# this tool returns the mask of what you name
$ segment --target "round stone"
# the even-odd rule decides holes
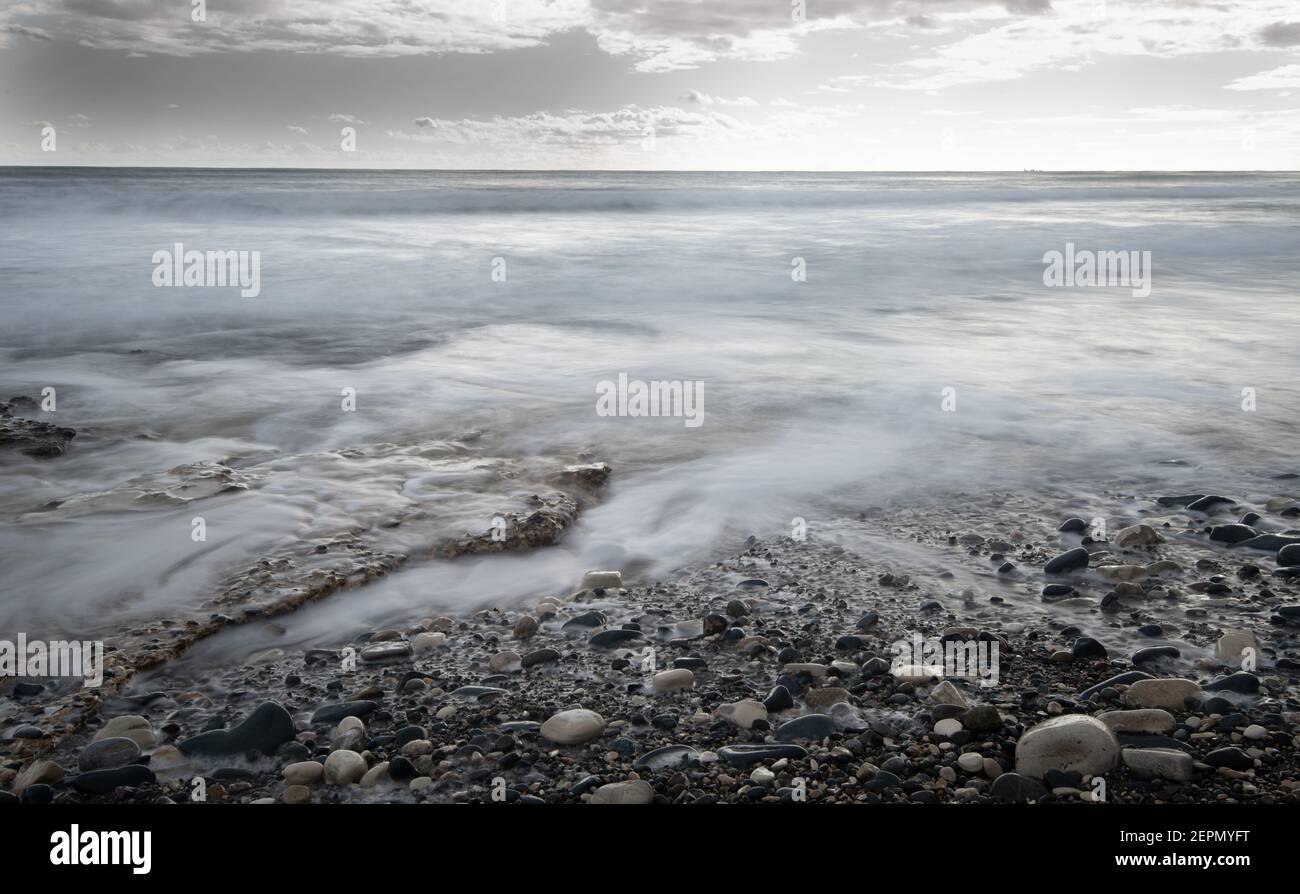
[[[984,763],[984,759],[980,754],[973,752],[967,752],[959,756],[957,762],[961,770],[968,773],[977,773],[983,770]]]
[[[585,743],[599,737],[605,729],[605,722],[599,713],[584,709],[572,709],[557,713],[543,723],[540,731],[542,736],[552,742],[563,745],[573,745]]]
[[[368,770],[365,759],[355,751],[345,750],[340,750],[330,753],[324,764],[324,777],[327,782],[336,785],[346,785],[352,783],[359,782]]]
[[[963,729],[961,722],[954,718],[949,718],[938,721],[934,725],[933,730],[936,735],[947,737],[952,736],[959,732]]]

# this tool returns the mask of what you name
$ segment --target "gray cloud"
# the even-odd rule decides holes
[[[1266,27],[1260,31],[1259,36],[1261,42],[1268,46],[1285,48],[1300,45],[1300,22],[1277,22]]]

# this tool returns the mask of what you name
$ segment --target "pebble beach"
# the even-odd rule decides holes
[[[96,706],[43,726],[48,690],[13,690],[0,798],[29,803],[131,802],[334,803],[639,803],[802,802],[825,804],[932,803],[1300,803],[1295,735],[1300,717],[1300,551],[1294,479],[1281,477],[1274,494],[1117,496],[1102,537],[1095,518],[1047,516],[1030,495],[990,494],[978,511],[936,523],[934,514],[871,506],[855,516],[813,523],[802,537],[750,538],[736,554],[653,581],[632,580],[617,570],[592,570],[572,587],[527,604],[405,620],[312,649],[265,649],[237,666],[212,667],[182,659],[139,673]],[[896,643],[917,639],[997,644],[995,680],[940,676],[944,668],[899,665]]]

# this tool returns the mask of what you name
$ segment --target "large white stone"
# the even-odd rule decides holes
[[[543,737],[554,743],[564,745],[573,745],[585,743],[600,736],[604,731],[605,723],[601,715],[587,709],[572,709],[557,713],[543,723],[540,731]]]
[[[1024,732],[1017,743],[1015,754],[1015,770],[1020,774],[1040,779],[1048,770],[1075,771],[1087,776],[1104,774],[1115,767],[1119,759],[1119,743],[1114,733],[1101,721],[1087,715],[1071,714],[1049,719]]]
[[[655,691],[666,692],[694,688],[694,673],[685,667],[660,672],[653,677],[653,684]]]
[[[360,781],[368,769],[365,759],[355,751],[345,750],[338,750],[330,753],[324,764],[324,776],[326,781],[335,785],[345,785]]]

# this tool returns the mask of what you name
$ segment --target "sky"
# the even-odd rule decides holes
[[[1295,170],[1300,163],[1300,0],[556,0],[0,0],[0,164],[522,169],[718,170]]]

